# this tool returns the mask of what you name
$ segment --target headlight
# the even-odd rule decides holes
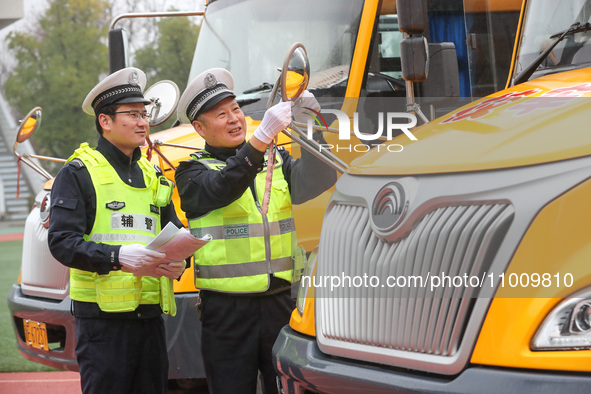
[[[298,291],[296,306],[300,314],[303,314],[306,299],[308,295],[308,291],[311,286],[312,288],[313,277],[315,270],[317,260],[318,246],[309,255],[300,280],[300,285]]]
[[[572,350],[587,349],[591,348],[591,289],[586,289],[559,303],[550,313],[546,318],[538,330],[532,342],[531,346],[532,350]]]

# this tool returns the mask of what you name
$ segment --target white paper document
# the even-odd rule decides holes
[[[155,250],[166,254],[166,258],[161,262],[163,263],[177,261],[183,261],[208,242],[208,239],[200,239],[193,236],[189,231],[184,228],[177,228],[173,223],[169,222],[162,230],[146,247],[151,250]]]

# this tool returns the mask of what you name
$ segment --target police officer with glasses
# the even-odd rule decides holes
[[[110,75],[96,85],[87,96],[82,107],[85,113],[94,116],[99,137],[96,149],[83,142],[56,176],[52,189],[52,202],[48,241],[51,253],[60,262],[70,268],[70,290],[77,342],[75,349],[80,372],[82,391],[86,393],[165,393],[168,375],[168,358],[162,313],[175,315],[176,308],[171,279],[179,279],[185,269],[186,261],[168,261],[165,254],[144,248],[169,221],[182,227],[170,198],[174,184],[162,176],[161,171],[147,160],[140,151],[149,130],[149,118],[145,105],[151,102],[143,97],[146,80],[145,72],[129,66]]]

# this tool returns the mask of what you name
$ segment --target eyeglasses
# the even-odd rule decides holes
[[[147,121],[149,121],[151,117],[151,115],[145,112],[144,113],[137,111],[118,111],[120,112],[115,112],[115,114],[126,113],[134,120],[138,121],[141,118]]]

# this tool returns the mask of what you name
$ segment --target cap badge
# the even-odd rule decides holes
[[[132,71],[129,76],[128,81],[129,84],[135,86],[139,85],[139,76],[137,72],[138,71]]]
[[[217,85],[217,81],[216,77],[212,73],[208,73],[205,77],[205,81],[204,79],[206,89],[207,88],[210,89],[216,86]]]

